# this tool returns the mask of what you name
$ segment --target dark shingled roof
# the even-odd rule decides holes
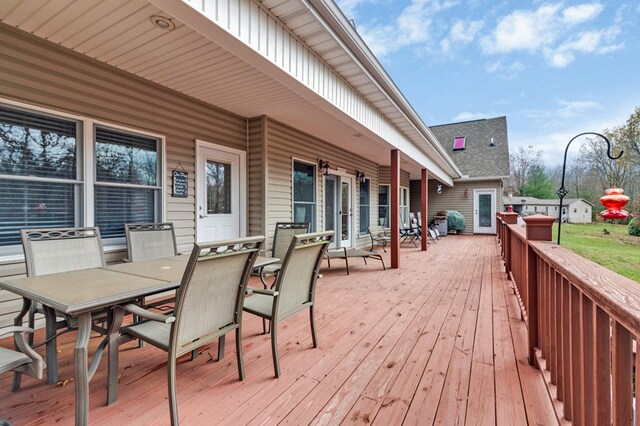
[[[508,138],[506,116],[433,126],[429,127],[450,156],[461,171],[463,175],[467,175],[471,178],[484,177],[506,176],[510,175]],[[453,150],[454,137],[466,137],[466,146],[464,150]],[[493,137],[494,146],[489,146]]]

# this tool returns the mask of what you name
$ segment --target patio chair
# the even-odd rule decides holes
[[[255,261],[264,241],[262,236],[200,244],[195,244],[187,264],[176,298],[175,312],[169,316],[146,310],[135,304],[129,304],[115,307],[109,340],[108,405],[117,399],[118,373],[118,346],[132,339],[141,339],[168,353],[168,391],[172,426],[178,424],[178,417],[176,387],[176,368],[177,358],[209,343],[235,330],[238,371],[240,380],[244,380],[244,368],[242,354],[242,306],[248,279]],[[138,315],[146,320],[120,329],[125,311]],[[224,351],[224,345],[218,347],[218,356]]]
[[[415,241],[418,235],[414,226],[411,222],[407,225],[405,222],[401,222],[401,227],[399,231],[400,235],[400,244],[404,243],[408,239],[416,248],[417,246]]]
[[[315,288],[322,260],[334,233],[333,231],[311,233],[295,235],[283,260],[283,264],[272,289],[249,289],[253,294],[245,298],[243,309],[247,312],[258,316],[271,322],[271,342],[275,376],[280,377],[277,334],[278,323],[307,308],[310,310],[310,321],[313,344],[314,349],[318,346],[315,325],[314,308]]]
[[[105,266],[104,253],[99,229],[95,227],[79,227],[77,228],[31,229],[21,229],[21,236],[25,259],[27,276],[37,276]],[[57,382],[57,347],[56,340],[59,335],[78,328],[75,319],[55,310],[33,303],[29,312],[29,327],[34,329],[35,313],[43,313],[45,317],[45,341],[35,346],[46,344],[47,384],[51,384]],[[106,313],[95,315],[94,321],[105,321]],[[94,327],[95,331],[106,334],[106,330],[98,327]],[[29,340],[33,346],[33,336]]]
[[[34,329],[20,326],[11,326],[0,329],[0,337],[13,334],[18,351],[0,347],[0,374],[9,371],[14,371],[14,378],[12,390],[15,392],[20,388],[22,373],[38,379],[42,379],[44,365],[43,358],[30,347],[28,342],[27,333],[32,334]],[[2,421],[0,418],[0,425]]]
[[[368,264],[366,259],[373,259],[381,261],[384,271],[386,269],[382,255],[374,251],[355,249],[347,249],[346,246],[332,250],[328,250],[325,255],[328,263],[328,267],[331,268],[331,259],[337,259],[344,260],[346,265],[346,271],[348,276],[350,274],[349,265],[349,258],[362,258],[366,266]]]
[[[128,262],[134,262],[174,256],[178,254],[173,223],[145,223],[125,224],[125,232],[126,236],[128,257],[123,261]],[[160,298],[150,305],[147,305],[146,297],[139,300],[142,307],[156,307],[170,303],[175,301],[175,291],[170,294]],[[137,319],[134,314],[134,323]],[[143,346],[142,341],[139,346]]]
[[[283,260],[294,236],[300,234],[308,233],[310,224],[303,222],[277,222],[273,239],[272,257],[280,259],[280,261],[264,267],[259,270],[260,279],[265,289],[269,287],[266,281],[266,276],[275,276],[280,271]]]
[[[386,254],[386,245],[390,243],[392,237],[388,233],[386,229],[378,226],[374,226],[367,228],[368,233],[371,239],[371,247],[370,251],[374,252],[374,247],[377,245],[382,247],[383,250]]]

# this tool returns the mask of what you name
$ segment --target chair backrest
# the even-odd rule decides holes
[[[283,260],[294,236],[300,234],[308,233],[310,225],[309,223],[301,222],[278,222],[276,225],[273,241],[272,257],[274,257]]]
[[[141,261],[165,257],[175,256],[177,252],[174,227],[172,223],[140,223],[136,224],[125,224],[125,229],[127,242],[128,260],[133,261]]]
[[[225,326],[240,324],[241,320],[243,302],[249,276],[256,258],[264,242],[264,236],[214,242],[194,245],[177,294],[175,309],[176,320],[172,327],[170,342],[170,349],[178,356],[189,351],[185,346],[200,340],[207,341],[207,336],[211,336]]]
[[[77,228],[35,229],[21,229],[21,236],[25,257],[27,276],[36,276],[105,266],[104,253],[99,229],[95,227],[81,227]]]
[[[417,219],[418,225],[421,229],[422,227],[422,217],[421,212],[417,212]]]
[[[315,286],[322,260],[333,236],[335,231],[326,231],[322,232],[300,234],[294,236],[283,259],[283,264],[273,289],[279,292],[277,309],[280,313],[295,312],[305,304],[314,300]]]

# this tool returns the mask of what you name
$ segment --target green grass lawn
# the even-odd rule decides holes
[[[562,224],[561,245],[566,248],[582,256],[640,283],[640,238],[628,234],[627,225],[614,225],[606,223],[595,223],[591,224]],[[553,241],[557,241],[557,223],[553,229]],[[610,234],[603,233],[605,228]]]

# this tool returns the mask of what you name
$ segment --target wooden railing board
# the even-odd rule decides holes
[[[581,293],[575,286],[571,285],[570,296],[571,324],[570,330],[571,340],[571,359],[572,391],[572,419],[574,425],[579,426],[583,425],[582,408],[582,385],[583,381],[582,354],[583,349],[581,337],[581,325],[580,321],[581,309]]]
[[[581,399],[582,397],[581,405],[584,413],[583,418],[585,426],[594,424],[595,414],[595,395],[594,393],[595,385],[594,381],[596,377],[595,371],[596,367],[594,363],[594,351],[589,349],[595,347],[594,336],[594,304],[587,296],[581,295],[581,315],[580,319],[581,329],[581,339],[584,350],[582,352],[582,368]]]
[[[619,323],[614,321],[612,329],[612,371],[613,391],[612,395],[613,405],[613,425],[631,425],[633,422],[633,392],[632,379],[633,375],[632,370],[633,365],[632,356],[632,335],[626,328]]]
[[[562,340],[564,356],[562,368],[563,370],[563,375],[565,379],[563,392],[564,412],[566,420],[572,420],[572,389],[573,385],[571,363],[572,353],[570,327],[571,322],[570,299],[571,285],[563,276],[562,281],[562,308],[563,312],[562,323]]]
[[[595,308],[595,330],[594,352],[595,358],[594,362],[596,366],[594,389],[596,402],[595,407],[596,413],[595,418],[597,424],[610,424],[611,419],[611,330],[610,319],[606,312],[597,305]]]

